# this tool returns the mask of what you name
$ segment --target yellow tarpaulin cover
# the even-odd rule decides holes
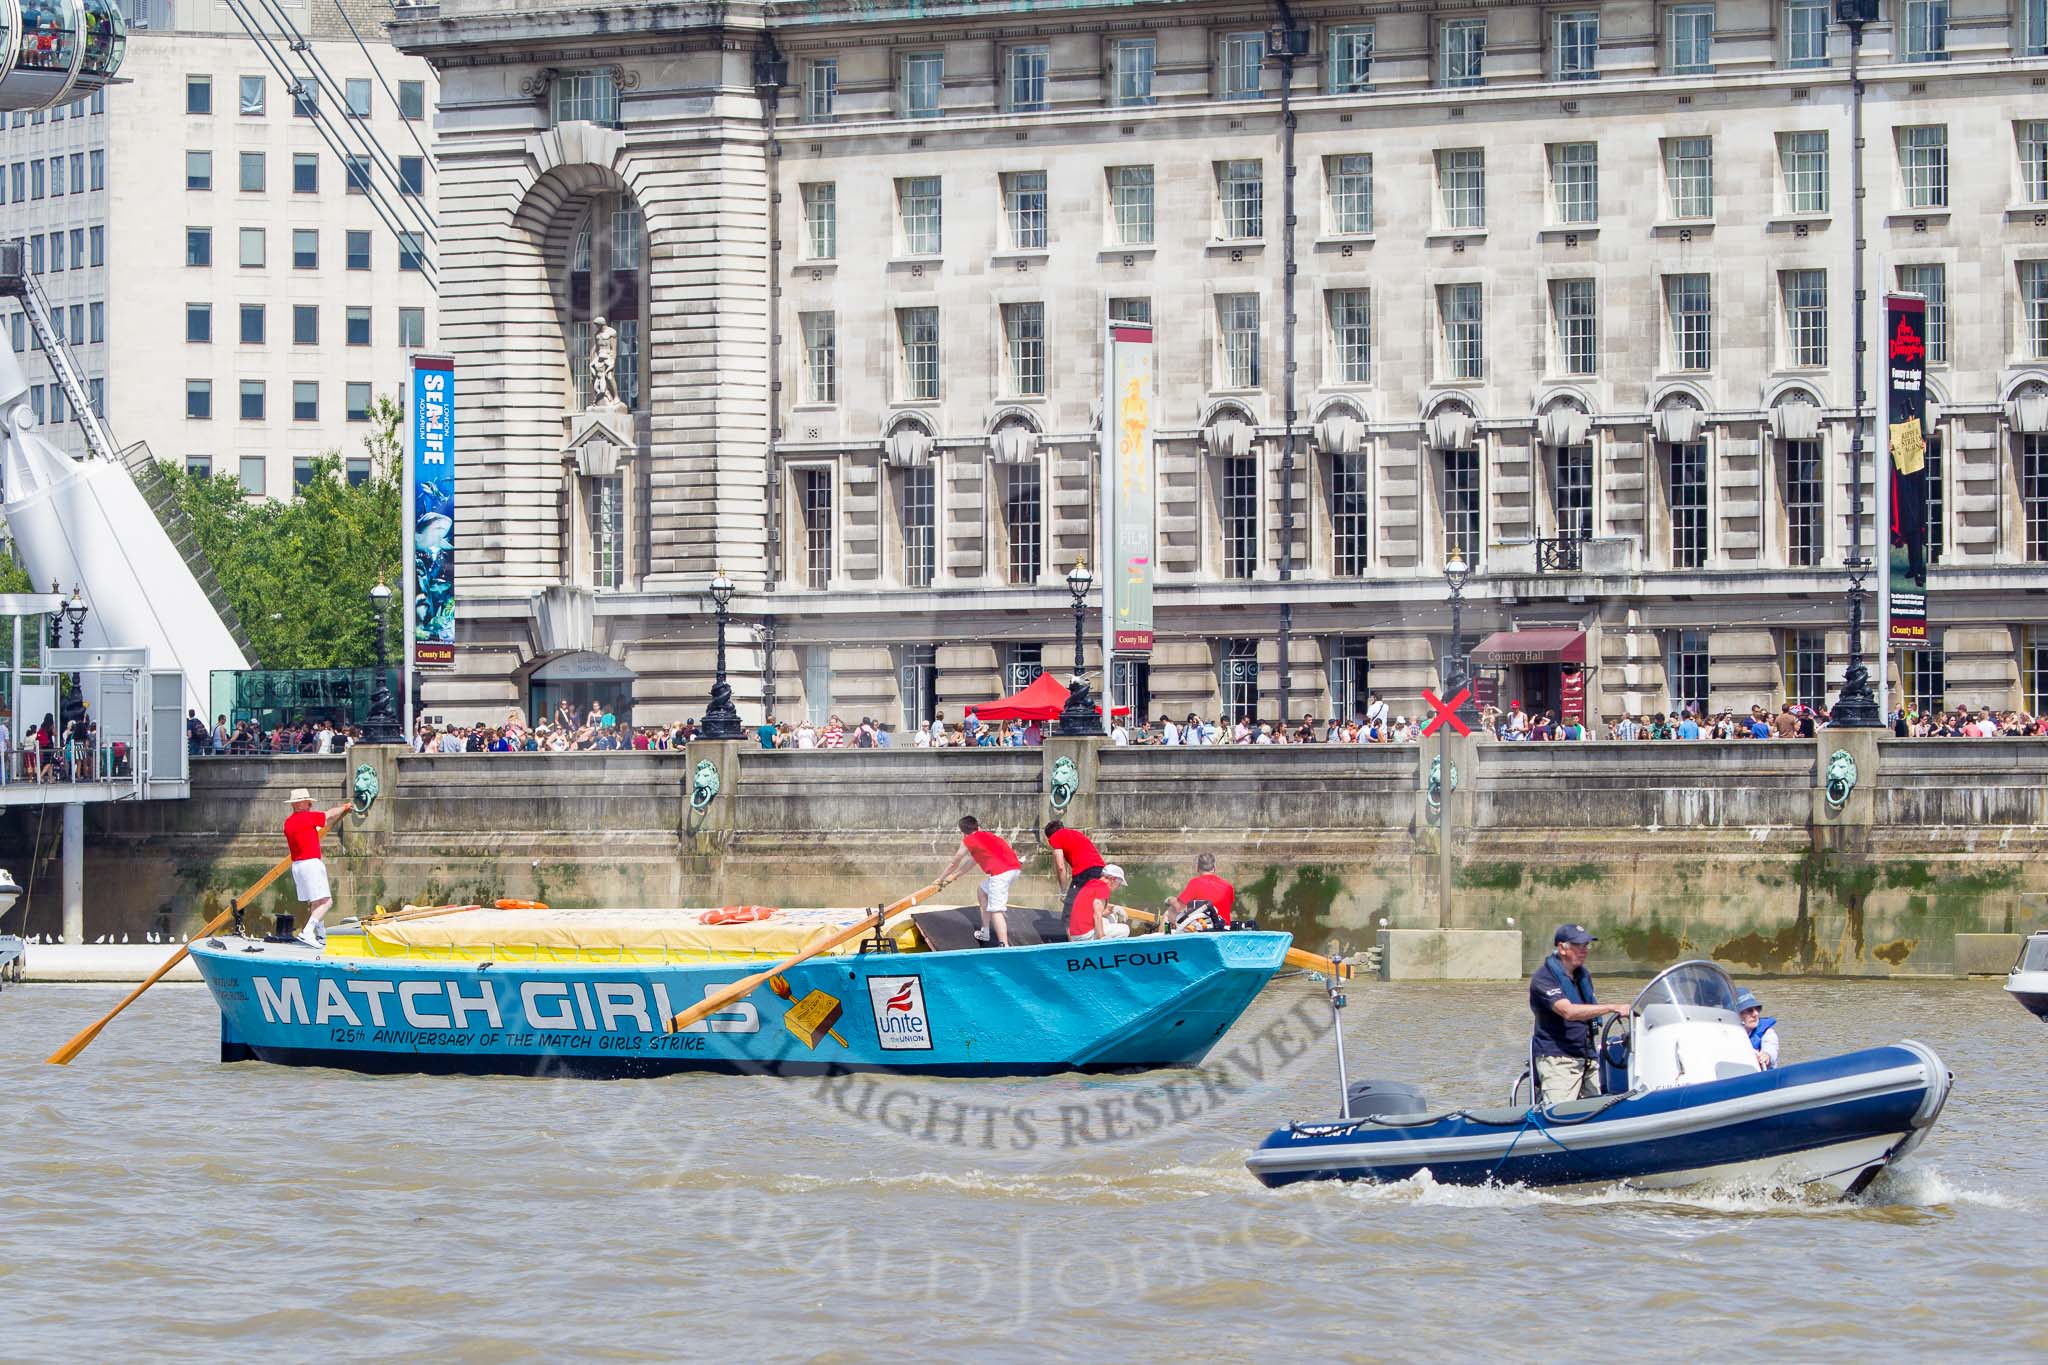
[[[334,931],[327,948],[331,956],[503,962],[695,962],[771,960],[793,955],[870,914],[872,909],[780,909],[764,921],[710,926],[699,922],[704,909],[510,909],[476,908],[418,918],[366,923],[357,932]],[[904,915],[888,929],[901,950],[914,951],[921,946],[909,914]],[[857,952],[859,939],[836,951]]]

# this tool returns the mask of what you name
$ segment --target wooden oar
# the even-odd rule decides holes
[[[1283,959],[1287,965],[1343,979],[1349,979],[1352,975],[1351,965],[1347,962],[1316,955],[1300,949],[1290,948]],[[1119,911],[1143,923],[1158,923],[1160,916],[1152,912],[1120,905],[1111,905],[1110,910]]]
[[[181,947],[127,996],[97,1021],[78,1034],[47,1059],[47,1064],[66,1065],[82,1052],[112,1020],[189,955],[189,944]],[[205,938],[218,932],[230,922],[235,915],[290,867],[291,858],[279,862],[239,896],[230,900],[228,908],[202,928],[195,938]]]
[[[911,908],[938,893],[944,883],[934,883],[893,904],[880,909],[853,925],[800,952],[760,972],[742,979],[671,1018],[667,1024],[667,1033],[679,1032],[751,993],[790,968],[842,944],[884,923],[891,917]]]

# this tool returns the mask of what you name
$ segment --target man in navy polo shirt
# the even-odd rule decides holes
[[[1592,1024],[1605,1016],[1623,1013],[1619,1006],[1598,1004],[1585,964],[1591,944],[1598,940],[1581,924],[1564,924],[1555,931],[1554,950],[1533,973],[1529,985],[1529,1001],[1535,1023],[1532,1044],[1538,1105],[1543,1107],[1600,1093]]]

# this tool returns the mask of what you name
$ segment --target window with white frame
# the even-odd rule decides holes
[[[1124,247],[1148,246],[1153,245],[1155,233],[1155,173],[1152,165],[1113,167],[1108,170],[1110,208],[1115,242]]]
[[[620,475],[592,477],[585,484],[591,559],[591,578],[593,589],[614,591],[624,588],[626,575],[624,478]]]
[[[936,560],[935,469],[928,464],[901,468],[895,472],[898,515],[902,538],[902,579],[905,587],[928,587],[933,581]]]
[[[557,70],[548,87],[553,124],[577,121],[585,121],[613,128],[619,124],[619,94],[612,71],[607,68]],[[309,102],[301,98],[297,103],[302,108]]]
[[[801,187],[801,199],[804,218],[805,260],[830,260],[836,258],[836,184],[832,182],[805,183]]]
[[[1255,389],[1260,384],[1260,302],[1257,294],[1227,294],[1217,296],[1218,342],[1216,384],[1220,389]]]
[[[1151,299],[1142,297],[1119,297],[1108,300],[1108,316],[1110,321],[1138,323],[1150,326],[1152,321]]]
[[[1256,720],[1260,709],[1259,663],[1256,640],[1240,638],[1221,642],[1219,669],[1219,692],[1222,721],[1229,722],[1235,719]]]
[[[1261,95],[1261,76],[1266,35],[1261,31],[1225,34],[1220,41],[1216,89],[1218,98],[1225,100],[1255,99]]]
[[[1917,125],[1898,129],[1898,154],[1901,185],[1906,207],[1919,209],[1947,208],[1949,200],[1948,128],[1944,125]]]
[[[1223,542],[1223,576],[1234,579],[1252,578],[1257,571],[1259,559],[1257,548],[1258,459],[1255,454],[1223,457],[1219,480],[1221,523]]]
[[[1824,631],[1785,631],[1784,683],[1786,700],[1818,708],[1826,704],[1826,639]]]
[[[1117,40],[1113,50],[1113,102],[1120,107],[1141,107],[1155,104],[1153,85],[1157,59],[1157,39],[1148,37]]]
[[[815,726],[825,726],[831,710],[831,650],[829,646],[811,645],[802,647],[802,686],[805,709],[808,720]]]
[[[1599,14],[1597,10],[1575,10],[1555,13],[1551,17],[1551,76],[1560,81],[1580,81],[1598,79]]]
[[[1925,362],[1928,366],[1944,366],[1949,364],[1949,335],[1945,265],[1939,263],[1904,264],[1898,267],[1899,285],[1902,291],[1921,295],[1925,300],[1924,332],[1926,349]]]
[[[1599,210],[1598,154],[1597,144],[1590,142],[1551,144],[1548,148],[1552,205],[1556,223],[1563,225],[1582,225],[1597,223]]]
[[[800,466],[793,470],[799,516],[798,527],[802,539],[800,564],[803,574],[803,584],[808,589],[820,592],[829,588],[833,569],[833,469],[829,466]]]
[[[914,732],[928,726],[937,711],[937,680],[936,647],[927,645],[900,646],[898,650],[899,680],[899,694],[903,728]]]
[[[1013,585],[1029,585],[1038,582],[1043,566],[1043,478],[1041,462],[1033,461],[1002,466],[1004,472],[1003,501],[1004,523],[1008,545],[1007,564],[1008,582]]]
[[[1047,179],[1044,170],[1005,174],[1001,178],[1004,207],[1010,247],[1014,250],[1044,250],[1047,245]]]
[[[804,344],[805,360],[804,402],[826,404],[836,402],[836,318],[832,311],[804,312],[800,318]]]
[[[1797,131],[1778,134],[1778,142],[1785,211],[1792,214],[1824,214],[1830,212],[1829,136],[1826,131]]]
[[[1666,460],[1669,491],[1671,554],[1672,567],[1676,569],[1699,568],[1706,563],[1709,535],[1706,445],[1704,440],[1670,444]]]
[[[1821,367],[1828,363],[1827,273],[1822,270],[1793,270],[1780,273],[1781,294],[1785,331],[1785,363],[1799,367]]]
[[[1561,279],[1551,283],[1551,296],[1556,353],[1559,369],[1566,374],[1578,377],[1597,373],[1599,354],[1595,281],[1591,279]]]
[[[1332,382],[1347,385],[1364,385],[1372,383],[1373,342],[1369,291],[1364,289],[1329,290],[1326,297],[1331,359],[1330,372]]]
[[[940,388],[939,357],[939,316],[936,307],[901,308],[897,312],[903,398],[912,401],[929,401],[938,399]]]
[[[1331,704],[1330,717],[1333,721],[1348,718],[1364,718],[1372,695],[1369,686],[1369,640],[1359,637],[1344,637],[1331,641],[1327,654]]]
[[[1786,529],[1786,564],[1791,567],[1812,567],[1821,564],[1824,554],[1824,508],[1820,442],[1816,440],[1790,440],[1780,442]]]
[[[1592,537],[1594,478],[1593,447],[1588,443],[1553,448],[1553,495],[1557,534],[1560,538],[1584,540]]]
[[[1442,362],[1445,373],[1452,380],[1478,380],[1484,378],[1484,319],[1482,286],[1476,282],[1438,286]]]
[[[2029,360],[2048,360],[2048,260],[2026,260],[2018,263],[2022,355]]]
[[[1783,0],[1783,24],[1784,64],[1791,68],[1815,68],[1829,65],[1828,49],[1830,12],[1829,0]]]
[[[1443,227],[1448,230],[1477,230],[1485,228],[1485,152],[1478,148],[1440,149],[1436,154],[1439,201]]]
[[[1444,21],[1439,28],[1439,85],[1452,88],[1481,86],[1485,83],[1484,62],[1487,37],[1486,20],[1482,18],[1462,18]]]
[[[1927,564],[1939,563],[1945,544],[1945,519],[1944,442],[1939,432],[1929,432],[1925,452],[1925,555]]]
[[[1048,106],[1049,47],[1043,43],[1013,47],[1006,50],[1004,65],[1004,108],[1012,113],[1044,111]]]
[[[1216,163],[1219,213],[1219,234],[1222,239],[1236,241],[1257,239],[1263,236],[1263,162],[1251,158]]]
[[[1713,41],[1715,22],[1715,10],[1713,4],[1683,4],[1674,6],[1666,12],[1666,71],[1673,75],[1689,75],[1710,74],[1713,70]]]
[[[2048,562],[2048,435],[2023,434],[2018,436],[2020,463],[2019,473],[2024,527],[2024,554],[2027,562],[2037,563]]]
[[[1374,28],[1369,25],[1334,25],[1328,33],[1328,92],[1334,94],[1354,94],[1371,90],[1374,43]]]
[[[1710,369],[1713,363],[1711,278],[1704,272],[1665,276],[1664,289],[1671,342],[1670,363],[1675,370],[1702,371]]]
[[[1707,633],[1703,631],[1675,631],[1669,638],[1666,657],[1666,685],[1670,711],[1679,714],[1689,713],[1699,719],[1707,714],[1710,697],[1710,653]]]
[[[1443,485],[1444,550],[1447,562],[1454,554],[1470,566],[1477,566],[1481,525],[1479,453],[1475,447],[1442,451]]]
[[[1370,542],[1369,457],[1363,453],[1329,455],[1329,501],[1332,526],[1332,572],[1339,577],[1361,577],[1371,571]]]
[[[2048,204],[2048,120],[2027,120],[2014,123],[2017,148],[2020,196],[2021,202],[2036,205]]]
[[[837,57],[812,59],[805,64],[803,92],[803,120],[809,123],[829,123],[835,118],[838,72]]]
[[[1899,59],[1908,62],[1942,61],[1947,59],[1946,41],[1949,16],[1949,0],[1900,0],[1903,12]]]
[[[942,112],[944,73],[944,56],[941,51],[906,53],[901,57],[899,71],[899,106],[902,116],[908,118],[938,117]]]
[[[1345,154],[1325,157],[1329,230],[1332,235],[1363,235],[1373,233],[1373,157],[1368,154]]]
[[[1010,394],[1016,397],[1042,397],[1046,390],[1044,303],[1033,301],[1001,305]]]
[[[1664,154],[1668,202],[1672,218],[1680,220],[1710,219],[1714,211],[1713,176],[1713,141],[1711,137],[1684,137],[1665,139]]]
[[[904,255],[939,255],[942,248],[942,182],[939,176],[901,178],[896,181],[899,221]]]

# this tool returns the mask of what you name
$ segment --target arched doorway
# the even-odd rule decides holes
[[[541,664],[528,675],[527,710],[533,721],[552,720],[559,705],[566,702],[577,723],[581,723],[594,703],[600,711],[612,713],[620,725],[631,725],[635,673],[623,663],[605,654],[593,651],[576,651],[559,655]]]

